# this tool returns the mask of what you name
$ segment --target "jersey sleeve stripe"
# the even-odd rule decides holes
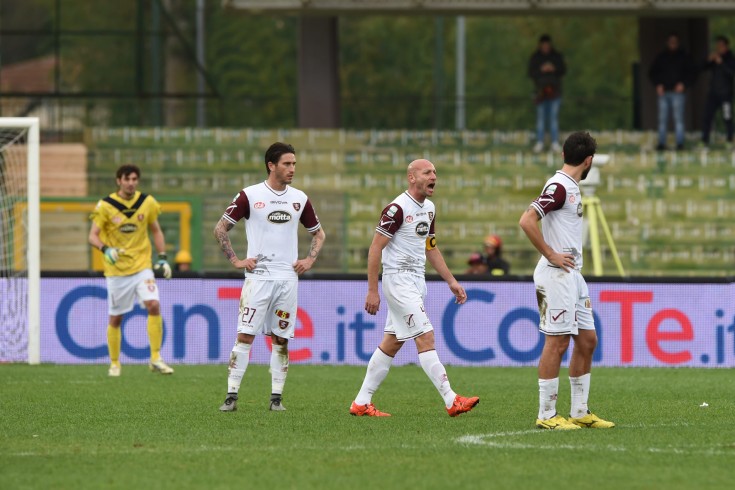
[[[383,229],[379,227],[376,227],[376,232],[377,232],[389,238],[393,238],[393,234],[391,234],[387,232]]]
[[[545,213],[542,207],[535,202],[532,202],[531,205],[537,212],[541,218],[545,217]]]
[[[237,224],[238,223],[229,216],[227,214],[223,214],[222,217],[224,219],[228,221],[233,224]]]
[[[307,228],[307,231],[311,233],[312,233],[320,229],[321,228],[321,224],[320,223],[316,223],[318,224],[310,228]]]

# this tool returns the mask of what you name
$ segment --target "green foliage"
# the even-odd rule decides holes
[[[297,63],[297,43],[298,19],[291,17],[273,17],[233,15],[231,11],[218,10],[213,11],[208,23],[208,69],[216,81],[217,87],[222,95],[218,124],[222,125],[266,127],[281,126],[287,127],[296,125]]]
[[[463,394],[481,396],[481,404],[470,413],[451,419],[430,381],[418,366],[394,367],[374,399],[376,406],[394,416],[380,419],[350,417],[347,410],[361,383],[366,368],[291,365],[284,401],[287,412],[267,412],[270,384],[267,366],[250,366],[243,382],[238,413],[218,413],[226,386],[226,366],[176,366],[176,374],[166,377],[149,373],[146,366],[124,365],[122,378],[107,378],[107,366],[0,366],[0,488],[153,488],[183,490],[191,488],[429,488],[526,488],[535,484],[551,490],[583,486],[598,489],[643,488],[687,489],[692,488],[724,489],[732,486],[733,426],[732,372],[725,369],[594,369],[591,405],[595,412],[618,423],[614,430],[540,431],[534,428],[537,406],[536,372],[531,368],[448,368],[453,388]],[[561,414],[569,409],[569,387],[563,372],[558,406]]]
[[[437,36],[434,19],[430,17],[373,17],[345,17],[340,20],[339,40],[340,44],[340,79],[343,102],[343,126],[348,127],[422,127],[431,126],[433,108],[431,103],[436,89],[434,77],[434,45]]]
[[[466,114],[468,129],[528,129],[534,125],[533,85],[527,76],[527,61],[541,32],[551,34],[558,49],[565,54],[568,66],[560,119],[563,128],[628,129],[632,124],[632,65],[638,58],[636,16],[541,16],[512,17],[495,15],[466,17]],[[339,19],[339,75],[343,126],[349,128],[450,128],[454,127],[456,17],[412,16],[344,16]],[[219,2],[209,1],[206,16],[207,68],[222,97],[207,103],[209,125],[249,127],[294,127],[297,123],[299,17],[256,15],[223,8]],[[96,30],[94,35],[62,35],[62,90],[118,94],[158,91],[152,88],[153,35],[147,33],[140,43],[135,34],[140,6],[145,29],[153,28],[151,16],[153,0],[124,0],[113,2],[90,2],[86,0],[61,1],[61,29]],[[196,87],[196,68],[184,44],[194,47],[195,0],[169,0],[164,2],[185,39],[177,39],[162,17],[164,52],[160,64],[175,91],[193,93]],[[3,8],[11,22],[32,17],[39,20],[21,24],[50,29],[54,26],[56,0],[7,0],[17,8]],[[132,104],[129,100],[107,103],[107,124],[151,124],[152,100],[144,99]],[[177,125],[194,124],[194,98],[175,102],[179,116],[166,120]],[[42,36],[23,51],[27,56],[52,53],[51,30],[48,36]],[[710,33],[732,34],[732,17],[711,18]],[[171,70],[164,66],[167,56],[177,58],[178,68]]]

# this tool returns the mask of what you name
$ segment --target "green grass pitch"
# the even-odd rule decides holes
[[[265,366],[250,366],[242,385],[238,413],[218,413],[226,387],[226,366],[176,366],[176,374],[166,377],[149,373],[145,366],[123,366],[122,378],[108,379],[105,366],[0,365],[0,489],[46,488],[57,489],[322,488],[326,489],[383,488],[447,489],[451,488],[638,489],[731,488],[735,477],[735,377],[732,370],[600,368],[593,370],[591,402],[595,412],[618,423],[613,430],[541,431],[534,428],[537,403],[536,371],[529,368],[447,368],[451,382],[458,393],[481,396],[481,402],[470,414],[449,418],[435,389],[418,366],[393,368],[374,400],[378,407],[393,414],[392,418],[354,418],[347,410],[363,379],[363,367],[308,366],[292,365],[284,399],[287,412],[267,412],[271,379]],[[569,386],[562,372],[559,407],[563,415],[569,410]]]

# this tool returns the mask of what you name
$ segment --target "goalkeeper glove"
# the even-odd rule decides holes
[[[104,256],[105,261],[109,264],[114,265],[117,261],[119,257],[119,249],[113,247],[109,247],[104,244],[101,249],[100,249]]]
[[[170,266],[167,261],[167,255],[164,253],[159,253],[157,262],[154,266],[154,270],[162,273],[163,277],[166,279],[170,279],[172,276],[172,270]]]

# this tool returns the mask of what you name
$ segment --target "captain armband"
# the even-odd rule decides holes
[[[436,248],[436,240],[435,236],[431,236],[426,239],[426,250],[432,250]]]

